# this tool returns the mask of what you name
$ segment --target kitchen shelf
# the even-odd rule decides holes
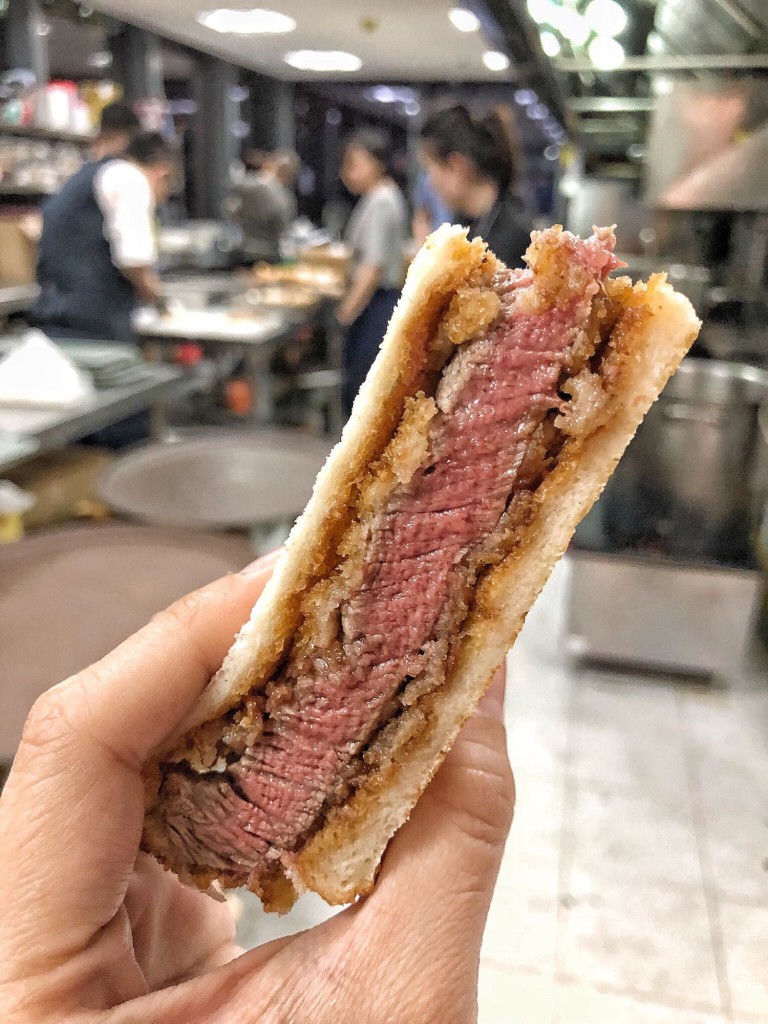
[[[0,197],[14,197],[23,198],[48,197],[54,195],[57,189],[43,188],[32,186],[11,185],[5,186],[0,183]]]
[[[33,125],[14,125],[0,121],[0,137],[5,136],[30,139],[35,141],[56,142],[80,145],[86,145],[92,143],[96,136],[92,134],[87,134],[56,130]]]

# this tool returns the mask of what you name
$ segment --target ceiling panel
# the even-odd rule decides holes
[[[220,5],[245,9],[262,5],[260,0],[241,2],[237,0],[152,0],[96,0],[93,6],[120,19],[147,27],[167,36],[222,56],[236,63],[285,79],[334,78],[397,81],[497,81],[511,76],[511,72],[495,73],[485,68],[481,57],[494,33],[494,26],[488,23],[486,33],[461,33],[455,29],[446,15],[454,4],[449,0],[285,0],[264,0],[263,6],[288,14],[297,21],[297,29],[289,34],[249,36],[222,35],[198,25],[195,15]],[[324,76],[295,71],[282,61],[285,51],[299,49],[338,49],[352,52],[364,61],[359,73]]]

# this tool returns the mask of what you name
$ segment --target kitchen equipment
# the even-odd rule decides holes
[[[99,480],[98,489],[103,501],[120,514],[152,524],[193,528],[246,528],[254,526],[292,524],[310,497],[314,480],[330,451],[331,443],[292,431],[226,431],[194,432],[175,442],[148,445],[118,460]]]
[[[647,668],[700,675],[737,678],[743,666],[747,645],[758,609],[761,590],[760,574],[754,571],[647,558],[625,554],[615,555],[570,549],[568,560],[571,570],[566,644],[569,654],[577,660],[597,660],[623,665],[641,664]]]
[[[279,284],[277,285],[267,285],[251,288],[246,292],[244,299],[246,306],[254,308],[306,308],[318,302],[318,293],[309,288],[301,285]]]
[[[230,304],[234,299],[243,295],[248,291],[249,283],[247,279],[230,274],[197,274],[164,279],[161,285],[161,296],[186,309],[197,309],[204,310],[214,306]]]
[[[749,562],[750,509],[754,499],[759,407],[768,394],[768,374],[752,366],[689,358],[685,360],[647,416],[608,485],[602,504],[604,526],[610,550],[643,547],[677,557],[711,559],[733,564]]]
[[[205,270],[227,269],[235,265],[242,242],[242,231],[232,224],[213,220],[186,221],[177,225],[162,227],[158,233],[158,251],[164,270],[184,269]]]
[[[61,528],[43,532],[0,548],[0,744],[0,760],[11,760],[27,713],[40,692],[100,658],[142,626],[156,613],[183,595],[227,573],[241,569],[254,557],[245,539],[131,525],[104,524]]]
[[[746,360],[759,363],[768,362],[768,303],[761,299],[754,300],[733,296],[721,289],[714,289],[711,294],[712,302],[705,317],[700,338],[701,346],[715,358],[729,360]]]

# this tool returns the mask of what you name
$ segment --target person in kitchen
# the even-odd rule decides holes
[[[297,212],[296,198],[292,190],[299,170],[299,161],[295,152],[283,149],[266,154],[253,151],[247,155],[247,162],[258,166],[257,172],[247,174],[227,204],[244,233],[243,252],[245,261],[250,264],[261,261],[276,263],[280,261],[280,240],[296,218]]]
[[[37,274],[41,292],[30,317],[36,325],[52,338],[87,338],[130,343],[133,339],[131,321],[134,308],[139,302],[155,303],[159,296],[159,281],[154,268],[157,258],[155,231],[155,209],[167,198],[174,169],[174,153],[161,135],[141,131],[133,136],[122,154],[108,153],[84,165],[43,208],[43,229],[38,252]]]
[[[89,160],[98,161],[108,158],[115,158],[123,155],[132,139],[141,129],[141,122],[130,104],[124,101],[116,101],[105,106],[102,111],[100,119],[99,133],[89,150]]]
[[[345,414],[349,415],[356,394],[374,360],[400,293],[404,275],[404,248],[408,238],[408,212],[403,194],[388,172],[390,145],[387,136],[374,129],[360,129],[348,139],[343,152],[341,171],[342,180],[349,191],[360,197],[352,213],[345,232],[345,239],[352,252],[351,284],[337,309],[337,319],[345,329],[343,354],[342,404]]]
[[[523,266],[522,257],[530,242],[532,218],[520,194],[519,163],[512,125],[502,111],[494,110],[481,117],[475,116],[462,104],[432,112],[426,119],[421,131],[422,159],[433,187],[446,206],[455,212],[455,221],[469,226],[469,237],[481,236],[497,256],[510,267]]]

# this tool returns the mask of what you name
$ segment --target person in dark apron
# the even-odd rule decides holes
[[[513,126],[501,111],[494,110],[482,117],[476,117],[462,104],[433,112],[426,119],[421,132],[421,155],[432,186],[445,204],[456,213],[456,221],[469,226],[469,237],[481,236],[497,256],[509,267],[523,266],[522,257],[531,240],[532,216],[520,193],[519,164]]]
[[[166,199],[174,167],[172,151],[160,134],[136,133],[120,158],[109,152],[86,163],[43,208],[43,229],[38,251],[37,274],[41,292],[30,314],[30,322],[53,339],[87,339],[133,344],[132,315],[138,301],[155,302],[159,296],[159,281],[153,269],[157,259],[155,231],[155,207]],[[84,440],[118,449],[146,438],[150,431],[149,413],[139,413]]]
[[[404,248],[408,235],[408,216],[406,203],[401,191],[388,172],[390,145],[386,135],[374,129],[363,129],[349,138],[344,149],[341,170],[342,179],[349,190],[360,197],[351,215],[344,237],[352,252],[353,264],[350,287],[337,309],[338,322],[346,328],[343,349],[342,404],[345,415],[349,415],[355,397],[375,358],[400,293],[404,275]]]
[[[52,338],[83,338],[132,342],[131,315],[138,300],[156,302],[159,292],[154,267],[157,257],[154,222],[156,205],[167,197],[174,157],[163,137],[152,133],[137,133],[121,158],[109,154],[85,164],[43,207],[43,231],[38,250],[37,275],[41,293],[29,316],[32,322]]]

